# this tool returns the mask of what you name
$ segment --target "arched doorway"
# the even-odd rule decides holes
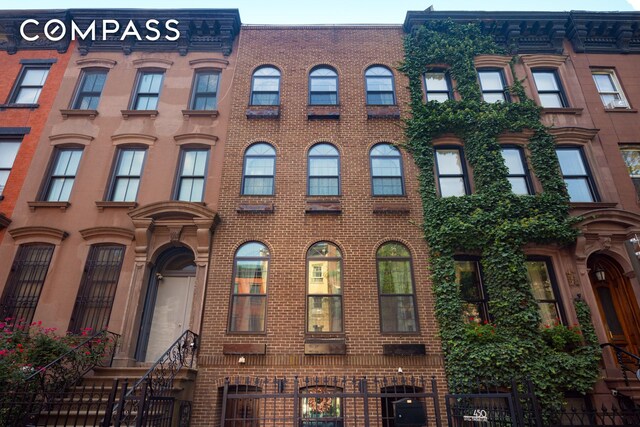
[[[640,311],[630,281],[624,274],[618,263],[611,258],[601,254],[594,254],[588,259],[589,276],[596,298],[601,319],[606,332],[608,342],[622,348],[631,353],[638,355],[640,346]]]
[[[151,271],[138,342],[137,360],[147,362],[155,362],[182,333],[189,328],[189,320],[192,306],[196,273],[196,266],[193,253],[185,247],[178,247],[166,250],[159,256],[155,266]]]

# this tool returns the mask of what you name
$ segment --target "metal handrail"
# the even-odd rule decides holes
[[[626,386],[629,386],[629,382],[627,374],[627,371],[633,372],[637,379],[640,380],[640,356],[633,354],[614,344],[610,343],[605,343],[600,345],[601,348],[610,347],[614,350],[618,363],[621,369]],[[629,368],[624,362],[623,358],[623,354],[635,361],[635,369]]]

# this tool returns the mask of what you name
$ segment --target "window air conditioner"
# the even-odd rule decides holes
[[[613,100],[607,104],[606,108],[612,109],[617,108],[628,108],[628,106],[625,100],[619,99],[615,99],[617,100]]]

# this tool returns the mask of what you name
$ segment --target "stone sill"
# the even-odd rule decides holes
[[[340,105],[307,105],[307,118],[311,120],[319,119],[339,120],[340,116]]]
[[[339,200],[335,200],[315,201],[307,200],[306,204],[305,213],[310,214],[339,214],[342,212],[341,203]]]
[[[596,209],[605,209],[616,208],[618,205],[618,203],[612,202],[570,202],[569,204],[571,209],[587,209],[591,210]]]
[[[128,119],[130,117],[146,117],[155,118],[158,114],[158,110],[121,110],[121,113],[124,119]]]
[[[39,108],[39,104],[38,103],[34,104],[24,104],[12,103],[9,103],[5,104],[0,104],[0,109],[34,109]]]
[[[130,210],[135,208],[138,206],[137,202],[125,202],[105,201],[96,201],[95,203],[97,207],[99,212],[102,212],[106,207],[107,209],[114,208],[126,208]]]
[[[577,115],[581,115],[583,110],[583,108],[543,108],[542,111],[543,114],[560,114]]]
[[[63,202],[41,201],[29,201],[27,203],[31,211],[35,211],[37,207],[38,208],[57,208],[64,212],[70,206],[70,202]]]
[[[248,106],[246,111],[246,115],[247,119],[276,119],[280,117],[280,105],[276,106]]]
[[[71,109],[61,109],[60,112],[63,118],[66,119],[71,116],[74,117],[88,117],[92,120],[99,114],[97,110],[93,110]]]
[[[605,108],[604,111],[607,113],[637,113],[638,111],[637,109],[629,108],[624,107],[626,108],[621,108],[609,109]]]
[[[383,105],[377,106],[373,105],[369,105],[367,108],[367,119],[400,119],[400,108],[396,105]]]
[[[182,110],[183,118],[187,119],[191,117],[207,117],[216,118],[219,116],[219,112],[216,108],[216,110]]]
[[[240,204],[236,211],[239,213],[273,213],[275,209],[273,204]]]
[[[344,338],[337,339],[333,338],[328,338],[324,339],[320,338],[306,338],[304,346],[304,355],[346,355],[346,343]]]

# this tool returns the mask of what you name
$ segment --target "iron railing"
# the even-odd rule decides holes
[[[600,345],[603,350],[605,347],[609,347],[615,352],[616,359],[621,370],[624,380],[626,386],[629,386],[629,381],[628,377],[627,372],[632,372],[634,376],[640,380],[640,357],[629,352],[625,350],[620,347],[610,343],[605,343]]]

